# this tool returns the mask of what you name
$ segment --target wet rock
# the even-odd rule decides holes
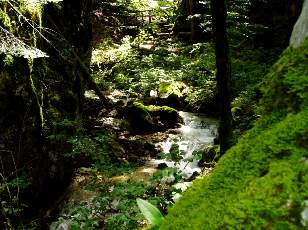
[[[194,171],[192,175],[186,180],[189,182],[190,182],[196,179],[196,177],[200,175],[200,173],[196,171]]]
[[[156,158],[163,150],[157,143],[161,142],[167,138],[168,134],[165,132],[159,132],[155,133],[146,134],[138,135],[121,135],[117,140],[120,144],[125,150],[126,159],[129,161],[142,162],[150,158]]]
[[[157,169],[164,169],[168,167],[169,166],[165,163],[160,163],[157,165]]]
[[[164,98],[160,98],[158,99],[158,103],[161,105],[171,106],[178,109],[182,109],[184,107],[183,103],[184,105],[184,98],[178,96],[178,95],[171,93],[173,94],[171,94]]]
[[[118,140],[120,143],[123,149],[125,149],[125,156],[128,161],[135,162],[141,162],[149,158],[150,157],[155,157],[158,153],[156,149],[155,144],[143,138],[135,137],[137,138],[125,139],[120,139]]]
[[[170,129],[166,132],[169,134],[175,134],[176,135],[181,133],[182,132],[178,129]]]
[[[128,106],[126,116],[127,116],[131,126],[131,131],[134,133],[142,133],[149,132],[153,131],[153,119],[149,112],[150,112],[148,108],[146,106],[139,102],[133,102],[132,104]]]
[[[164,82],[163,84],[162,82],[158,89],[158,104],[160,105],[171,106],[174,108],[179,109],[183,109],[185,106],[185,99],[187,96],[189,91],[189,87],[182,82]]]
[[[164,130],[175,127],[178,127],[178,124],[182,123],[183,121],[176,110],[170,107],[166,106],[155,106],[157,107],[152,107],[152,111],[151,114],[157,122],[156,123],[158,129]],[[160,122],[163,126],[161,128],[160,126]]]
[[[219,154],[219,146],[217,145],[210,146],[212,145],[210,145],[203,151],[201,160],[198,163],[199,166],[203,166],[206,163],[210,163],[214,162],[218,160],[220,155]]]

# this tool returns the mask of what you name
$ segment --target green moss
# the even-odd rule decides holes
[[[176,114],[177,110],[168,106],[149,106],[152,113],[153,112],[164,112],[173,113],[175,112]]]
[[[136,101],[128,108],[127,114],[131,124],[132,131],[141,132],[149,132],[166,129],[175,127],[177,124],[182,122],[182,120],[177,111],[177,110],[167,106],[146,106],[140,102]]]
[[[133,102],[133,105],[138,108],[142,110],[144,113],[148,113],[150,114],[154,112],[154,113],[157,112],[169,112],[173,113],[178,111],[177,110],[168,106],[152,106],[154,105],[147,106],[143,104],[140,102]]]
[[[307,67],[304,66],[307,62],[308,42],[307,40],[301,49],[287,49],[281,58],[272,68],[263,87],[265,94],[263,101],[266,111],[262,119],[232,148],[221,158],[212,174],[207,177],[195,181],[193,185],[173,207],[160,229],[190,229],[303,229],[301,217],[304,201],[308,199],[308,167],[307,160],[308,156],[307,145],[303,143],[306,138],[308,128],[307,85]]]
[[[298,111],[301,104],[302,105],[308,106],[308,70],[307,66],[308,60],[308,38],[306,40],[301,48],[295,49],[290,47],[284,51],[279,61],[273,66],[262,86],[264,96],[262,101],[267,111],[271,112],[275,110],[279,110]]]
[[[4,10],[0,9],[0,18],[1,22],[3,25],[11,30],[12,26],[10,17],[7,13],[6,10]]]
[[[147,113],[151,111],[151,107],[149,106],[147,106],[143,104],[140,102],[135,101],[134,103],[133,101],[133,105],[138,108]]]
[[[143,132],[149,131],[152,130],[153,122],[152,116],[150,114],[148,107],[139,102],[133,102],[133,104],[129,107],[128,114],[129,119],[131,124],[132,131]]]
[[[278,229],[281,224],[294,228],[299,228],[300,208],[302,203],[308,196],[308,180],[304,176],[308,171],[308,167],[302,161],[303,157],[307,155],[307,150],[292,142],[301,133],[308,129],[307,110],[297,114],[291,114],[287,118],[264,131],[261,124],[255,128],[223,157],[211,176],[195,182],[193,186],[175,206],[171,211],[165,223],[161,229],[219,229],[224,227],[239,228],[266,228]]]

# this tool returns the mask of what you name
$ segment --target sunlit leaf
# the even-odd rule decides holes
[[[164,218],[160,211],[153,205],[147,201],[139,198],[136,199],[136,200],[139,208],[142,213],[152,226],[160,226]]]

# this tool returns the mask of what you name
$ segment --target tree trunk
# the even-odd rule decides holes
[[[308,0],[305,0],[304,2],[300,16],[294,26],[292,34],[290,40],[290,45],[295,48],[299,48],[302,43],[308,35]]]
[[[188,3],[189,7],[188,11],[189,9],[189,15],[191,16],[190,23],[191,24],[190,26],[191,28],[190,27],[191,36],[191,40],[194,41],[196,40],[196,21],[194,15],[195,11],[194,9],[195,7],[194,0],[189,0]]]
[[[219,132],[219,138],[221,153],[223,153],[230,147],[232,139],[232,118],[230,102],[231,98],[230,79],[231,72],[229,56],[229,48],[226,30],[226,6],[224,0],[211,0],[211,6],[213,25],[213,29],[215,41],[216,64],[217,70],[216,76],[217,82],[217,86],[219,98],[220,117]]]
[[[182,0],[179,4],[179,6],[177,12],[177,18],[173,29],[174,33],[186,40],[190,40],[191,42],[195,42],[201,39],[202,31],[200,27],[200,18],[196,18],[196,14],[200,14],[204,13],[200,3],[196,0]]]

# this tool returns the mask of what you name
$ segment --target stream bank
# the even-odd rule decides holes
[[[129,117],[120,117],[121,111],[126,109],[122,107],[117,111],[97,111],[97,118],[89,116],[92,126],[90,130],[93,139],[103,130],[107,130],[113,136],[112,142],[108,141],[111,146],[111,151],[114,157],[110,166],[105,162],[95,163],[82,167],[77,171],[58,206],[59,214],[57,220],[50,223],[51,229],[67,229],[73,226],[84,226],[88,229],[133,229],[147,225],[136,204],[136,198],[141,198],[147,200],[159,208],[162,213],[166,214],[169,208],[186,188],[190,186],[193,179],[201,173],[207,173],[212,169],[197,165],[208,146],[212,145],[217,134],[217,121],[204,115],[185,112],[176,112],[181,119],[177,119],[181,124],[177,123],[163,130],[152,129],[147,132],[130,132]],[[89,100],[98,100],[94,97],[88,97]],[[109,116],[102,115],[109,114]]]
[[[92,56],[92,75],[96,82],[110,101],[110,108],[104,107],[92,90],[85,93],[84,123],[85,131],[84,136],[78,137],[73,140],[73,147],[78,170],[58,208],[58,217],[51,225],[53,229],[68,228],[73,225],[77,228],[122,230],[133,229],[147,225],[136,203],[136,198],[141,198],[148,201],[160,209],[162,213],[167,214],[169,208],[179,196],[183,189],[188,187],[193,179],[201,173],[207,174],[215,164],[216,148],[211,147],[211,157],[203,157],[209,153],[207,146],[212,145],[216,134],[216,121],[208,118],[200,113],[217,116],[217,101],[215,77],[215,59],[213,47],[210,43],[186,44],[179,42],[172,38],[162,39],[141,34],[136,37],[125,36],[118,44],[107,42],[103,42],[96,47]],[[177,112],[182,110],[199,112],[198,116],[184,112]],[[151,44],[150,49],[145,48],[142,44]]]

